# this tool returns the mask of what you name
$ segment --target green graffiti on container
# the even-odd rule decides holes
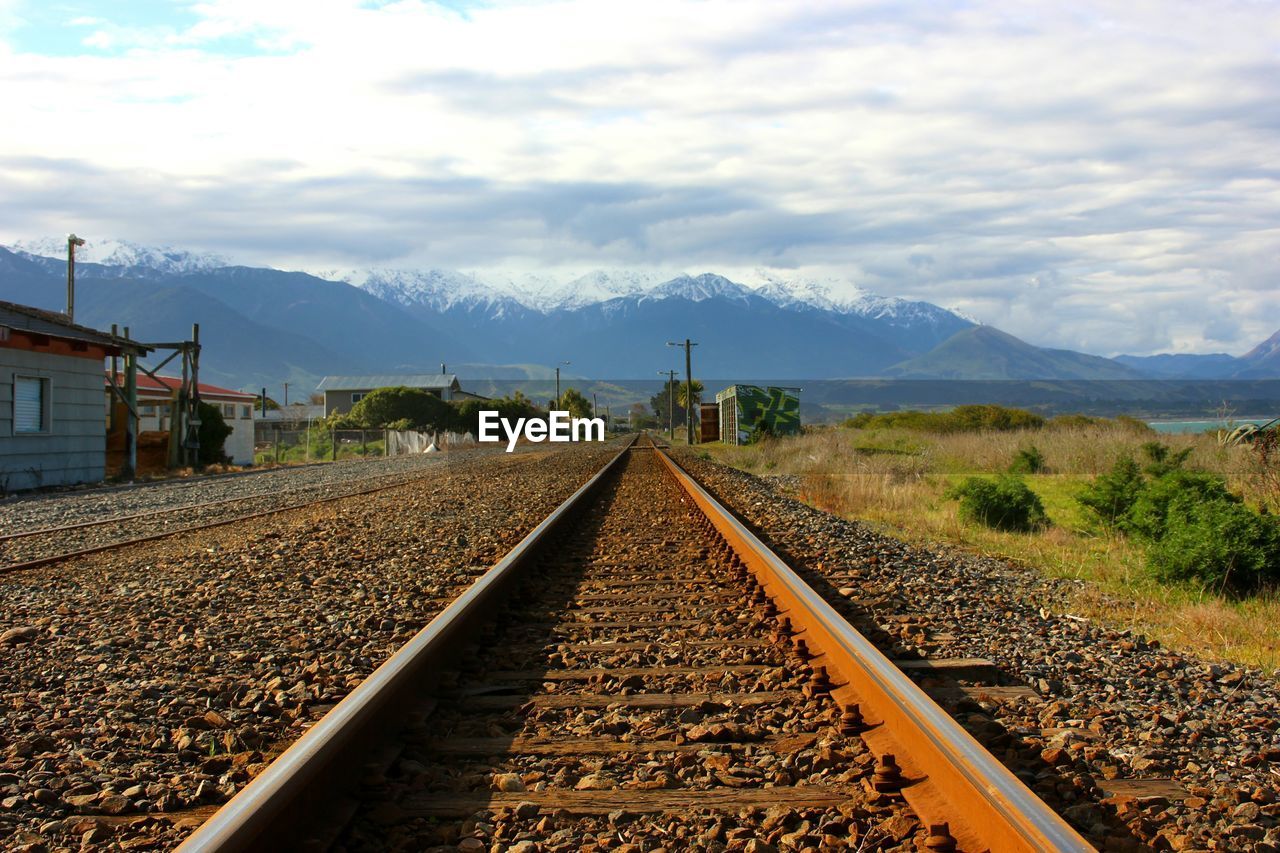
[[[732,406],[734,411],[737,443],[741,444],[754,442],[768,436],[792,435],[800,433],[800,416],[797,389],[769,386],[764,388],[750,385],[734,385],[717,395],[717,403]]]

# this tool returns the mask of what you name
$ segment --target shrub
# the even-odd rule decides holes
[[[198,459],[201,465],[220,464],[230,461],[224,450],[225,440],[233,431],[233,427],[227,425],[219,407],[202,401],[198,407],[199,426],[197,431],[199,444]]]
[[[1114,420],[1115,424],[1131,432],[1143,434],[1152,434],[1156,431],[1146,422],[1128,415],[1119,415]]]
[[[454,417],[454,409],[442,399],[424,390],[400,386],[375,389],[364,396],[343,419],[344,428],[367,429],[381,429],[396,421],[408,421],[414,429],[444,429],[449,427]]]
[[[1147,441],[1141,447],[1149,462],[1144,471],[1151,477],[1161,477],[1170,472],[1181,469],[1193,450],[1193,447],[1186,447],[1171,455],[1169,446],[1157,441]]]
[[[1038,429],[1044,426],[1045,418],[1025,410],[992,405],[963,405],[949,411],[937,412],[905,411],[874,414],[861,413],[845,421],[846,426],[862,429],[873,428],[899,428],[946,434],[968,432],[993,431],[1011,431],[1023,429]]]
[[[1110,472],[1100,475],[1076,498],[1078,502],[1092,511],[1109,525],[1116,526],[1125,518],[1143,490],[1145,484],[1137,463],[1130,457],[1126,456],[1118,460]]]
[[[1009,468],[1009,473],[1022,475],[1042,473],[1048,470],[1043,454],[1032,444],[1031,446],[1018,450]]]
[[[948,497],[960,499],[959,513],[962,518],[997,529],[1024,532],[1030,531],[1047,525],[1048,519],[1040,499],[1017,477],[1005,475],[994,481],[977,477],[970,477],[961,484],[948,492]]]
[[[1255,589],[1265,582],[1280,577],[1280,525],[1271,517],[1259,515],[1238,502],[1212,498],[1206,500],[1191,494],[1182,494],[1169,503],[1164,524],[1164,535],[1148,548],[1148,565],[1159,579],[1181,581],[1194,580],[1230,592],[1243,592]]]
[[[1229,492],[1223,479],[1213,474],[1181,470],[1173,470],[1147,483],[1142,489],[1119,524],[1125,530],[1153,541],[1162,539],[1167,531],[1167,520],[1170,508],[1175,502],[1181,500],[1197,503],[1213,502],[1240,503],[1240,499]]]

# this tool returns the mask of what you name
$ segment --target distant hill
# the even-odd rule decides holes
[[[1057,380],[1131,380],[1145,378],[1141,373],[1113,360],[1066,350],[1038,348],[991,326],[977,326],[959,332],[926,354],[895,365],[884,371],[884,375],[899,379],[1016,380],[1050,379]]]
[[[1243,363],[1242,369],[1236,374],[1236,378],[1248,379],[1259,378],[1280,378],[1280,329],[1265,341],[1241,357],[1239,361]]]
[[[1152,378],[1175,379],[1206,379],[1229,378],[1242,369],[1241,360],[1224,353],[1208,354],[1161,354],[1149,356],[1136,356],[1126,355],[1116,356],[1113,360]]]

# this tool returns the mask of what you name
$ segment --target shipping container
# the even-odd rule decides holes
[[[769,435],[794,435],[800,432],[799,389],[773,386],[733,385],[716,395],[719,412],[719,439],[726,444],[747,444]]]

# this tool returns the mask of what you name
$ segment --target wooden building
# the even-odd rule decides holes
[[[146,353],[150,348],[69,321],[65,315],[0,300],[0,491],[6,492],[40,487],[95,482],[104,478],[106,437],[103,420],[103,371],[107,357]]]

